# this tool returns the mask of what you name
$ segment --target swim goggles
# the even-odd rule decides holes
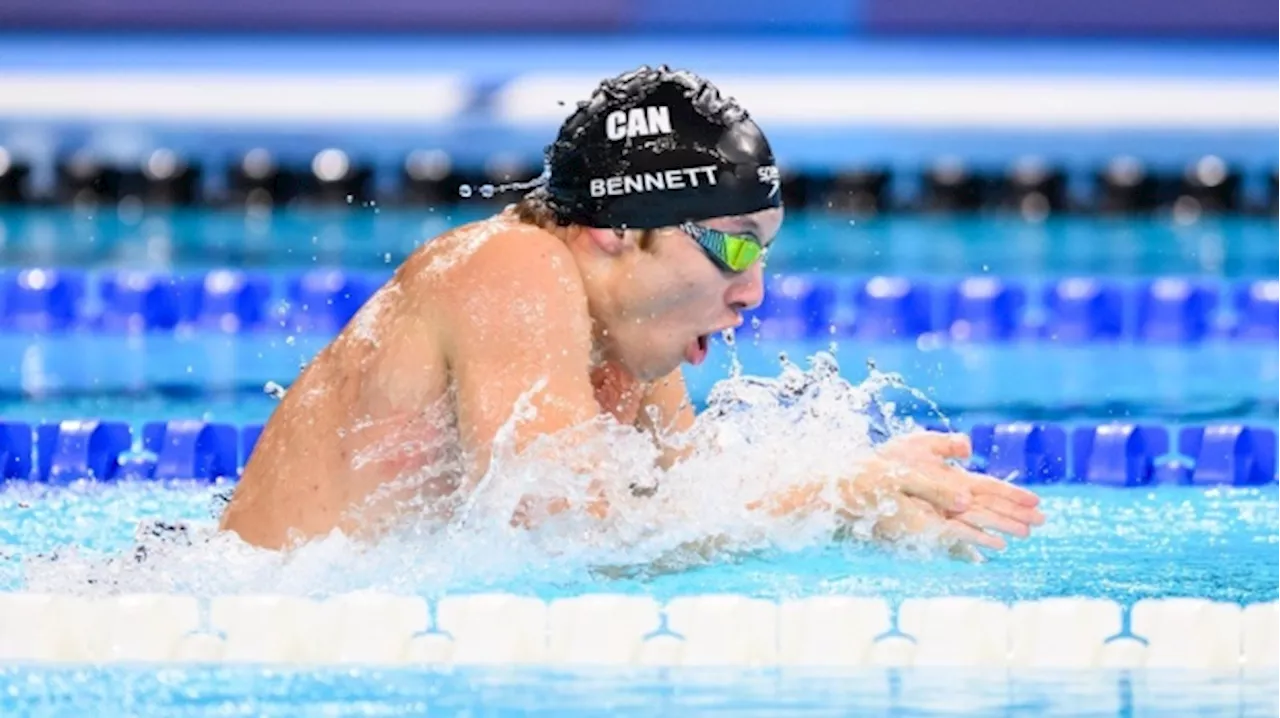
[[[703,250],[711,260],[724,270],[734,273],[743,273],[767,252],[758,238],[750,234],[729,234],[691,222],[684,222],[678,226],[684,232],[688,234]]]

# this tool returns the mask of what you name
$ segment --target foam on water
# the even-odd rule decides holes
[[[69,592],[128,591],[321,593],[364,588],[434,593],[462,584],[501,582],[536,573],[543,580],[622,577],[673,571],[762,551],[793,551],[830,544],[837,529],[851,528],[831,511],[819,510],[798,517],[774,518],[745,506],[773,493],[820,477],[841,478],[873,450],[875,437],[910,429],[893,418],[878,400],[895,379],[878,371],[860,385],[841,379],[833,356],[823,353],[812,357],[806,370],[784,359],[778,377],[731,376],[717,385],[691,432],[664,438],[689,454],[670,471],[656,468],[659,450],[649,436],[605,418],[554,436],[540,437],[517,453],[510,444],[515,423],[529,417],[536,386],[498,435],[488,472],[444,512],[409,506],[404,517],[377,541],[358,541],[337,532],[284,553],[256,549],[227,534],[216,534],[214,517],[190,525],[182,535],[140,529],[137,548],[124,554],[103,553],[72,546],[60,547],[55,556],[23,556],[22,581],[29,590]],[[545,508],[563,497],[576,507],[588,506],[602,496],[611,508],[603,519],[579,509],[555,513]],[[72,501],[64,491],[30,488],[29,501]],[[875,512],[851,527],[855,536],[868,536]],[[122,517],[78,517],[117,525]],[[891,514],[896,508],[889,502],[878,509]],[[633,491],[633,486],[656,487],[657,491]]]

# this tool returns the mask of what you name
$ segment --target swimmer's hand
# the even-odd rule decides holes
[[[862,462],[851,477],[837,481],[840,506],[834,507],[852,521],[875,516],[872,532],[877,540],[891,543],[931,537],[950,549],[953,555],[979,561],[978,547],[1002,551],[1008,544],[998,533],[1025,539],[1033,527],[1044,523],[1037,495],[1000,480],[971,472],[949,462],[965,460],[972,454],[967,435],[924,432],[898,436],[880,446],[873,457]],[[775,514],[788,514],[822,503],[823,486],[799,487],[751,507],[765,508]]]
[[[908,496],[906,515],[900,517],[897,526],[886,526],[884,530],[897,529],[899,533],[908,534],[929,528],[942,520],[942,536],[963,543],[999,550],[1006,548],[1005,540],[989,531],[1020,538],[1028,537],[1033,526],[1043,525],[1044,517],[1038,508],[1039,499],[1034,493],[1006,482],[967,470],[948,462],[967,460],[972,455],[969,437],[962,434],[924,432],[899,436],[884,444],[868,468],[873,490],[886,488]],[[858,492],[859,498],[867,496],[865,490]]]

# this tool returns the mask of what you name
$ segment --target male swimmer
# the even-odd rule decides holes
[[[285,548],[337,529],[348,535],[371,534],[411,509],[446,521],[486,474],[496,434],[520,451],[540,437],[598,426],[601,416],[665,442],[659,463],[664,470],[682,458],[667,439],[693,427],[694,415],[679,367],[704,361],[710,335],[741,324],[743,311],[759,306],[764,291],[761,259],[784,221],[778,171],[766,137],[740,106],[695,74],[644,67],[605,82],[567,119],[549,150],[546,182],[491,219],[449,231],[416,250],[343,331],[308,364],[268,422],[220,523],[258,547]],[[877,519],[875,534],[889,538],[932,533],[955,552],[1004,548],[1003,534],[1022,538],[1043,521],[1035,494],[954,466],[971,451],[964,436],[922,432],[895,437],[837,477],[823,477],[750,502],[744,509],[776,516],[823,510],[857,518],[892,499],[897,509]],[[583,512],[602,521],[610,514],[609,501],[599,492],[522,504],[510,519],[517,527],[560,512]],[[506,429],[520,401],[532,410]],[[636,492],[662,492],[662,483]]]

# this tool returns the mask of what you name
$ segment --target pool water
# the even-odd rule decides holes
[[[225,486],[150,482],[56,488],[11,482],[0,489],[0,589],[75,592],[282,593],[324,595],[366,587],[425,596],[493,589],[552,598],[602,591],[649,594],[661,600],[688,594],[730,592],[773,598],[834,594],[904,598],[961,595],[1011,601],[1060,596],[1104,597],[1126,605],[1145,598],[1189,596],[1239,603],[1275,601],[1280,590],[1280,500],[1275,483],[1255,488],[1050,486],[1040,489],[1048,522],[1031,538],[977,565],[842,544],[763,542],[729,558],[662,566],[584,551],[555,556],[521,543],[505,551],[456,553],[459,545],[401,538],[365,551],[332,539],[307,547],[288,561],[209,537]],[[1277,676],[1109,671],[1040,673],[901,670],[816,674],[787,670],[756,672],[337,669],[198,666],[165,668],[4,665],[0,667],[0,713],[34,715],[511,715],[642,714],[969,715],[1276,715]],[[866,377],[868,358],[919,392],[892,396],[899,415],[967,427],[981,421],[1044,420],[1070,425],[1122,420],[1178,426],[1221,421],[1276,428],[1280,364],[1275,343],[1213,339],[1194,344],[1088,343],[1071,346],[1031,341],[968,345],[840,339],[834,347],[842,375],[855,383]],[[993,217],[860,219],[793,213],[770,259],[769,273],[895,274],[938,281],[983,274],[1031,282],[1077,274],[1127,280],[1188,275],[1223,282],[1275,277],[1280,273],[1274,217],[1222,217],[1182,225],[1167,219],[1064,218],[1033,224]],[[287,384],[328,338],[320,334],[126,335],[89,332],[39,336],[0,332],[0,417],[32,422],[91,417],[130,421],[198,417],[240,425],[266,421],[275,403],[261,389],[268,380]],[[372,206],[258,216],[202,211],[148,214],[132,210],[92,214],[45,209],[0,212],[0,265],[197,272],[219,267],[255,267],[279,276],[323,265],[387,274],[414,247],[464,216]],[[692,395],[701,404],[735,359],[747,374],[778,376],[780,353],[796,361],[833,347],[828,339],[775,341],[745,331],[732,352],[719,343],[707,364],[687,371]],[[191,544],[138,531],[140,522],[184,523]]]
[[[1226,215],[1183,224],[1169,218],[1064,216],[1035,224],[1004,216],[886,216],[864,219],[831,214],[791,212],[769,256],[769,270],[795,272],[822,271],[940,277],[989,274],[1026,280],[1052,276],[1198,276],[1232,278],[1275,277],[1280,255],[1276,242],[1277,224],[1275,217]],[[405,256],[424,241],[452,227],[487,215],[471,207],[436,211],[374,206],[335,209],[311,209],[261,214],[199,210],[144,212],[140,209],[73,211],[62,209],[0,209],[0,263],[7,266],[122,267],[194,269],[231,266],[286,270],[331,265],[390,273]]]
[[[833,672],[793,670],[716,671],[712,670],[616,670],[554,671],[524,668],[436,670],[372,668],[161,667],[55,668],[0,667],[0,684],[10,688],[0,695],[0,710],[9,715],[50,716],[110,715],[151,716],[251,715],[256,716],[340,715],[407,716],[467,715],[496,717],[617,715],[626,716],[834,716],[867,715],[906,718],[964,715],[976,718],[1006,718],[1014,716],[1137,718],[1141,716],[1275,716],[1278,681],[1274,671],[1238,675],[1175,671],[1035,671],[1015,672],[950,669],[872,670]]]
[[[901,395],[900,412],[925,419],[940,412],[962,426],[981,420],[1100,421],[1116,419],[1176,422],[1234,421],[1275,426],[1280,369],[1276,347],[1260,343],[1213,341],[1194,346],[1085,344],[1077,346],[986,344],[919,348],[913,344],[838,339],[834,346],[843,375],[854,382],[867,376],[866,361],[873,360],[879,369],[901,374],[907,384],[925,393],[929,403]],[[176,418],[196,418],[240,424],[265,422],[276,402],[262,391],[269,380],[286,385],[329,339],[324,335],[174,336],[154,335],[128,337],[95,335],[29,337],[0,334],[0,355],[19,358],[0,368],[0,416],[27,421],[50,421],[70,418],[105,417],[136,422]],[[717,339],[704,365],[684,370],[693,400],[702,404],[714,384],[727,376],[734,357],[747,375],[778,376],[782,353],[803,366],[817,352],[831,350],[832,340],[756,341],[746,332],[731,352]]]
[[[842,336],[788,341],[762,339],[748,327],[739,338],[736,357],[747,374],[776,375],[781,352],[799,361],[834,344],[846,377],[855,380],[865,375],[865,361],[901,375],[959,424],[987,419],[1079,420],[1148,419],[1184,422],[1235,420],[1274,425],[1280,370],[1274,342],[1213,339],[1193,344],[1092,343],[1069,345],[1040,342],[956,344],[865,341]],[[1130,282],[1166,275],[1225,283],[1276,277],[1280,269],[1275,217],[1223,216],[1183,225],[1168,218],[1055,217],[1039,224],[995,216],[947,217],[894,216],[866,219],[793,212],[771,252],[767,274],[899,275],[935,282],[985,275],[1031,284],[1068,276],[1093,276]],[[133,268],[188,274],[224,267],[251,268],[279,279],[305,270],[334,265],[382,278],[424,240],[458,223],[479,217],[475,211],[438,212],[368,206],[259,215],[201,210],[148,213],[133,209],[80,212],[50,209],[0,210],[0,268],[43,266],[105,270]],[[36,335],[0,332],[0,416],[36,421],[92,416],[138,421],[186,416],[241,423],[264,422],[274,403],[260,391],[267,380],[287,384],[329,339],[325,334],[260,331],[239,335],[196,335],[83,333]],[[694,400],[702,402],[713,383],[727,375],[730,355],[717,345],[703,367],[685,369]],[[900,410],[924,415],[928,410],[908,401]]]
[[[595,562],[602,553],[469,555],[464,563],[442,545],[394,543],[385,548],[354,552],[342,541],[319,542],[285,563],[272,553],[234,552],[239,571],[219,571],[229,558],[226,545],[203,543],[227,486],[136,482],[107,486],[88,484],[61,490],[11,485],[0,493],[0,557],[0,589],[90,593],[175,592],[205,596],[260,592],[322,596],[363,589],[431,596],[448,593],[500,591],[551,599],[599,591],[649,594],[660,600],[696,593],[736,593],[775,600],[816,595],[878,596],[895,601],[912,597],[973,596],[1008,602],[1055,597],[1088,596],[1106,598],[1127,605],[1146,598],[1195,597],[1245,604],[1277,600],[1280,583],[1280,499],[1275,485],[1253,488],[1158,487],[1149,490],[1057,485],[1041,489],[1047,522],[1030,541],[1013,542],[1008,550],[979,565],[891,553],[858,545],[768,546],[725,560],[668,566],[645,564],[603,566]],[[138,532],[140,522],[186,523],[195,548]],[[139,545],[147,551],[145,561],[136,556]]]

